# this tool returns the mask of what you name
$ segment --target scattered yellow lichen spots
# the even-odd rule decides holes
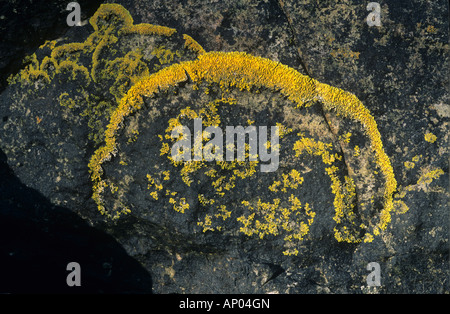
[[[171,63],[174,59],[175,53],[168,49],[167,50],[165,46],[161,46],[154,49],[151,54],[156,56],[161,64],[163,65],[169,63]]]
[[[288,128],[282,124],[277,122],[276,124],[277,128],[276,129],[276,133],[279,137],[281,139],[288,134],[292,133],[292,128]]]
[[[166,181],[170,180],[170,171],[167,170],[162,172],[164,176],[163,180]]]
[[[398,192],[394,196],[397,201],[399,201],[404,198],[405,198],[408,192],[418,191],[422,191],[427,193],[434,192],[445,193],[445,189],[441,187],[437,186],[431,186],[432,181],[439,178],[445,172],[440,168],[436,168],[431,171],[429,167],[425,167],[419,170],[421,174],[415,184],[412,184],[405,187],[400,187]],[[402,213],[406,205],[402,205],[397,202],[396,206],[397,206],[396,212]]]
[[[204,221],[201,221],[197,223],[197,225],[203,227],[203,232],[209,231],[213,231],[216,230],[212,227],[212,216],[207,214],[208,215],[205,215]]]
[[[336,160],[335,156],[328,151],[333,147],[331,143],[326,144],[320,141],[316,141],[310,138],[301,137],[301,139],[295,142],[293,148],[295,152],[296,158],[305,152],[311,155],[320,156],[325,164],[330,165]]]
[[[430,143],[434,143],[437,139],[437,138],[433,133],[429,132],[427,133],[426,133],[424,137],[426,139],[424,140]]]
[[[415,167],[415,163],[414,162],[406,161],[405,163],[404,161],[404,166],[408,169],[413,169]]]
[[[352,133],[348,132],[347,133],[339,137],[339,140],[345,143],[349,143],[350,141],[350,140]]]
[[[342,183],[338,176],[338,169],[333,163],[342,157],[331,153],[332,145],[301,136],[293,146],[296,156],[305,153],[322,157],[323,163],[328,166],[325,170],[331,180],[331,189],[334,195],[335,222],[342,227],[334,229],[337,241],[355,242],[370,241],[384,229],[391,220],[390,213],[393,208],[393,193],[396,189],[397,185],[389,159],[383,149],[381,138],[375,121],[370,113],[354,95],[334,87],[320,83],[286,66],[270,60],[238,52],[227,53],[219,52],[201,54],[197,60],[172,65],[139,82],[130,89],[113,114],[105,134],[106,144],[95,152],[90,162],[91,177],[94,184],[94,197],[100,209],[105,208],[100,196],[103,188],[103,172],[101,164],[111,158],[117,151],[116,134],[125,117],[142,107],[142,95],[149,96],[190,78],[194,85],[201,82],[218,84],[223,91],[233,88],[250,91],[252,87],[258,88],[263,87],[278,91],[296,104],[298,109],[313,100],[321,101],[325,110],[334,110],[345,118],[350,118],[359,122],[370,140],[370,147],[375,155],[375,161],[385,180],[384,193],[384,207],[379,214],[379,222],[371,225],[373,232],[367,228],[363,239],[357,237],[355,230],[363,224],[356,226],[355,201],[355,184],[352,178],[346,176]],[[306,234],[313,219],[312,212],[305,209],[306,216],[311,216],[305,221],[289,224],[287,217],[293,219],[300,206],[298,201],[294,196],[290,198],[291,207],[282,207],[278,198],[271,202],[243,203],[248,212],[255,208],[251,214],[237,218],[243,225],[240,230],[247,235],[257,235],[261,238],[283,232],[293,232],[291,237],[285,238],[301,240]],[[236,166],[245,166],[237,162],[228,163],[217,161],[217,165],[224,170],[233,170],[233,174],[227,177],[211,170],[206,171],[213,180],[212,185],[217,196],[224,196],[225,192],[235,188],[235,179],[248,177],[254,173],[254,165],[247,163],[247,169],[235,169]],[[295,189],[303,180],[299,173],[292,171],[272,183],[268,188],[273,192],[277,191],[288,192],[287,188]],[[180,171],[184,183],[188,186],[193,182],[189,175],[205,167],[204,161],[184,162]],[[214,230],[213,223],[214,216],[206,215],[204,221],[198,223],[205,230]],[[182,112],[185,118],[206,117],[207,108],[204,112],[194,112],[188,108]],[[177,211],[184,212],[187,204],[170,197],[169,201]],[[180,123],[178,118],[169,121],[167,132]],[[216,125],[215,112],[210,107],[210,125]],[[351,134],[347,133],[341,139],[344,143],[349,143]],[[292,130],[280,128],[280,137],[288,134]],[[163,144],[161,154],[168,154],[168,149]],[[285,254],[295,254],[297,250],[293,247]],[[160,137],[160,141],[164,141],[168,137]],[[228,102],[232,105],[236,100]]]
[[[439,178],[440,176],[444,174],[444,172],[442,169],[438,168],[438,169],[433,170],[425,173],[421,175],[417,182],[418,185],[425,184],[423,185],[427,185],[429,184],[435,179]]]
[[[173,204],[173,209],[178,212],[183,213],[185,213],[185,210],[189,209],[189,204],[186,200],[186,198],[182,197],[184,198],[180,198],[178,202],[177,202],[172,198],[169,199],[169,203]]]
[[[437,32],[437,30],[433,25],[429,25],[428,27],[427,25],[426,31],[431,34],[433,34]]]
[[[277,192],[279,191],[278,189],[281,185],[281,181],[276,181],[276,180],[272,183],[273,184],[269,186],[268,189],[273,192]]]
[[[210,205],[214,204],[215,200],[213,199],[208,199],[203,195],[205,194],[198,194],[198,198],[201,205],[202,204],[204,206]]]
[[[269,190],[273,192],[281,192],[279,191],[286,193],[288,188],[295,190],[300,185],[303,183],[304,179],[296,169],[292,169],[288,174],[282,174],[282,180],[274,180],[272,184],[268,187]]]
[[[215,216],[218,218],[222,218],[224,220],[228,219],[231,215],[232,213],[231,211],[226,209],[226,205],[223,205],[223,204],[219,206],[219,211]]]
[[[149,189],[151,185],[155,184],[155,180],[153,178],[150,174],[147,174],[146,176],[149,183]]]
[[[138,138],[139,132],[138,130],[132,130],[131,133],[131,135],[127,142],[127,143],[131,143],[136,142],[137,138]]]
[[[395,213],[398,214],[402,214],[406,213],[409,209],[409,207],[401,200],[397,200],[399,199],[395,200],[394,199],[394,203]]]
[[[242,224],[239,231],[249,236],[256,235],[261,239],[267,236],[276,236],[282,233],[284,234],[285,245],[288,249],[283,252],[286,255],[295,255],[299,253],[295,245],[302,240],[308,234],[309,226],[313,223],[316,213],[312,211],[308,203],[304,205],[302,211],[302,205],[299,199],[295,195],[290,195],[288,202],[288,206],[281,206],[281,200],[276,198],[271,202],[263,202],[259,198],[256,203],[242,200],[241,204],[252,214],[240,216],[237,220]]]

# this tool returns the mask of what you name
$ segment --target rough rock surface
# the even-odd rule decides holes
[[[12,268],[17,260],[33,258],[50,269],[46,262],[59,242],[52,239],[62,234],[80,255],[79,261],[92,275],[95,284],[91,291],[112,291],[101,288],[104,282],[120,286],[127,276],[114,270],[129,268],[131,280],[124,292],[189,293],[449,293],[448,128],[449,110],[448,71],[448,3],[444,1],[383,2],[381,6],[381,27],[368,27],[365,18],[369,13],[360,1],[254,1],[113,1],[123,5],[137,24],[150,23],[176,29],[171,36],[140,33],[123,34],[121,18],[98,18],[96,23],[70,29],[60,40],[47,42],[30,57],[26,68],[20,72],[0,96],[0,149],[4,152],[0,199],[4,239],[15,229],[15,239],[2,253]],[[320,101],[295,111],[292,102],[278,92],[262,88],[248,91],[235,88],[226,96],[236,99],[237,104],[219,103],[217,112],[224,125],[272,125],[280,123],[294,130],[281,140],[280,172],[266,175],[257,172],[252,178],[232,180],[227,169],[221,169],[229,182],[237,184],[223,197],[218,196],[211,177],[197,170],[189,187],[177,167],[160,154],[163,141],[157,137],[167,133],[168,119],[177,117],[186,106],[197,113],[207,104],[222,98],[222,87],[212,84],[185,82],[144,100],[143,108],[125,119],[118,134],[119,155],[102,165],[110,187],[103,197],[107,208],[128,208],[131,212],[114,221],[101,215],[94,200],[88,164],[93,153],[102,145],[109,118],[129,88],[143,77],[176,63],[196,59],[201,51],[187,47],[184,34],[190,35],[206,51],[242,51],[285,64],[319,81],[356,94],[374,117],[398,184],[396,198],[405,204],[393,211],[391,224],[369,243],[338,242],[334,235],[334,194],[321,157],[305,154],[296,159],[291,149],[300,131],[304,137],[331,144],[342,179],[347,175],[356,180],[358,202],[370,205],[359,205],[358,222],[365,223],[380,211],[382,185],[361,126],[322,109]],[[241,232],[238,218],[252,213],[242,202],[280,198],[283,205],[290,202],[289,194],[267,192],[267,186],[296,168],[305,181],[291,193],[301,200],[303,210],[296,226],[307,220],[304,204],[309,203],[315,215],[308,234],[299,242],[284,241],[287,233],[248,236]],[[46,250],[34,254],[16,231],[23,224],[36,231]],[[381,265],[381,287],[366,287],[367,265],[372,261]],[[172,191],[181,193],[189,207],[184,214],[174,209],[169,200]],[[86,43],[83,47],[56,54],[58,48],[73,43]],[[114,248],[113,252],[92,253],[103,241]],[[2,291],[20,291],[20,280],[28,280],[19,276],[14,288],[2,287]],[[69,253],[61,252],[57,263],[62,264]],[[219,212],[221,204],[232,213],[226,220],[226,211]],[[18,201],[25,194],[31,194],[30,202]],[[88,237],[95,245],[73,239]],[[206,204],[200,201],[198,194],[205,194]],[[123,256],[122,247],[133,260]],[[217,218],[209,224],[208,215]]]
[[[0,31],[2,35],[0,39],[0,91],[3,91],[7,84],[6,80],[11,74],[15,74],[21,68],[24,57],[32,53],[47,40],[57,38],[65,34],[70,27],[66,24],[66,19],[68,12],[66,10],[68,2],[63,0],[55,0],[51,1],[39,0],[5,0],[0,3]],[[95,11],[98,7],[101,1],[97,0],[92,1],[82,0],[77,2],[84,8],[81,12],[81,21],[84,23]]]

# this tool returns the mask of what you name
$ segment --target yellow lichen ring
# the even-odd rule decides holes
[[[382,140],[375,121],[369,111],[355,95],[340,89],[319,82],[287,66],[265,58],[252,56],[242,52],[208,52],[200,55],[197,60],[184,62],[167,67],[137,83],[128,92],[112,115],[105,134],[105,144],[96,151],[90,160],[89,167],[93,184],[93,197],[103,215],[107,213],[102,200],[102,193],[106,184],[103,178],[102,164],[117,153],[116,134],[125,118],[133,112],[140,109],[143,103],[143,96],[151,96],[174,85],[189,80],[196,82],[204,81],[208,83],[223,84],[243,90],[261,87],[278,91],[294,103],[299,108],[312,101],[317,101],[321,102],[325,110],[334,110],[342,116],[359,122],[370,140],[370,145],[375,157],[375,161],[381,172],[384,179],[384,204],[379,216],[379,220],[372,228],[372,234],[366,231],[363,241],[369,242],[385,228],[392,218],[390,213],[393,208],[393,194],[396,190],[397,184],[390,161],[383,149]],[[340,208],[335,208],[336,216],[340,215]],[[337,239],[341,241],[355,242],[350,239]],[[129,211],[125,208],[124,213]],[[117,212],[116,217],[121,214]]]

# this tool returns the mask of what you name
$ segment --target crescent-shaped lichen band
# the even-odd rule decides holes
[[[265,58],[253,56],[242,52],[211,52],[200,55],[196,60],[179,63],[165,68],[134,85],[128,92],[112,115],[105,134],[105,144],[96,151],[90,160],[89,167],[93,184],[93,197],[101,213],[106,213],[101,196],[106,184],[102,178],[102,164],[117,153],[116,134],[125,118],[134,111],[140,109],[143,103],[143,96],[149,96],[189,79],[195,82],[205,81],[209,83],[215,83],[237,88],[250,90],[251,87],[263,87],[281,92],[285,96],[299,107],[311,101],[319,101],[323,106],[325,110],[335,109],[341,116],[349,118],[360,123],[369,139],[375,157],[375,161],[380,169],[385,181],[384,190],[384,206],[380,213],[379,220],[373,228],[373,234],[377,235],[385,228],[392,218],[390,213],[393,208],[393,194],[398,187],[390,161],[383,149],[382,140],[375,121],[369,111],[355,95],[340,89],[319,82],[287,66]],[[370,241],[373,237],[367,232],[364,241]]]

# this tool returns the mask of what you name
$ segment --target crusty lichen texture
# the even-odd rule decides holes
[[[174,88],[190,88],[190,92],[198,92],[199,85],[206,96],[215,88],[217,92],[195,109],[179,104],[179,113],[169,118],[164,133],[155,138],[153,143],[160,146],[158,156],[163,156],[172,168],[163,170],[158,174],[146,172],[146,191],[152,202],[163,202],[178,215],[186,214],[195,206],[207,208],[196,224],[203,232],[223,230],[223,223],[233,220],[239,225],[238,232],[250,236],[257,236],[262,239],[269,236],[284,236],[285,255],[298,255],[298,242],[306,238],[320,210],[312,203],[301,200],[298,193],[306,179],[300,169],[279,170],[261,193],[275,196],[267,200],[258,196],[230,204],[225,201],[226,194],[232,193],[243,180],[252,180],[257,177],[258,161],[218,161],[212,163],[205,160],[175,161],[169,149],[176,141],[170,137],[171,131],[184,122],[199,118],[208,126],[218,126],[229,117],[219,115],[221,106],[242,106],[234,91],[256,95],[262,90],[284,98],[277,105],[291,108],[299,115],[315,103],[319,103],[324,114],[338,119],[351,121],[364,140],[355,142],[351,132],[343,133],[331,142],[308,136],[315,132],[312,122],[307,135],[276,120],[278,135],[296,139],[288,143],[292,158],[314,157],[322,162],[323,172],[329,179],[334,211],[332,230],[337,241],[351,243],[370,242],[388,226],[395,206],[400,213],[408,210],[398,194],[394,200],[397,184],[389,158],[384,151],[381,137],[376,122],[368,110],[355,95],[315,80],[281,63],[239,52],[207,52],[189,35],[179,35],[175,29],[145,23],[134,25],[130,13],[118,4],[103,4],[89,21],[94,31],[83,42],[58,45],[57,41],[47,42],[33,55],[27,59],[28,66],[16,76],[10,79],[10,83],[46,88],[52,83],[66,86],[55,98],[66,111],[65,115],[76,122],[85,120],[91,131],[88,136],[96,150],[88,163],[93,187],[93,198],[102,214],[114,219],[131,212],[132,205],[126,200],[133,177],[131,172],[118,181],[110,180],[104,170],[106,163],[116,156],[121,167],[126,168],[131,159],[120,151],[118,139],[127,119],[134,113],[149,109],[144,98],[152,99]],[[194,176],[200,172],[211,185],[211,191],[193,192]],[[133,146],[140,136],[138,122],[135,127],[127,129],[129,147]],[[177,175],[185,188],[195,194],[195,201],[181,190],[168,185]],[[351,158],[365,159],[365,164],[357,163],[366,174],[355,175]],[[437,139],[432,133],[426,133],[425,140],[432,143]],[[104,202],[106,193],[115,200],[112,204]],[[333,150],[333,141],[342,143],[340,149]],[[254,124],[253,117],[249,116],[246,124]],[[245,157],[249,158],[250,150],[246,145]],[[264,145],[268,148],[273,145],[268,140]],[[255,107],[261,101],[254,101]]]
[[[10,84],[34,85],[43,88],[56,83],[65,84],[66,88],[57,98],[61,106],[69,109],[68,115],[77,115],[87,118],[90,130],[89,138],[96,146],[103,142],[103,135],[110,114],[116,107],[118,102],[137,81],[173,63],[191,59],[204,52],[203,48],[188,35],[178,36],[176,30],[168,27],[143,23],[135,25],[130,14],[123,6],[116,4],[102,4],[89,21],[94,31],[87,38],[84,42],[66,43],[59,45],[60,40],[48,41],[34,54],[26,59],[29,64],[17,75],[9,79]]]
[[[330,144],[307,138],[299,133],[299,139],[292,148],[298,156],[305,153],[320,156],[326,167],[326,173],[331,181],[331,190],[335,197],[334,206],[335,236],[338,241],[349,242],[370,242],[385,229],[391,220],[391,212],[394,206],[393,197],[397,184],[390,161],[383,149],[382,140],[375,121],[369,111],[353,94],[319,82],[285,65],[264,58],[252,56],[242,52],[211,52],[200,54],[197,60],[183,62],[169,66],[135,84],[121,100],[117,109],[113,112],[105,134],[105,144],[96,151],[90,160],[89,167],[93,184],[93,197],[101,213],[115,219],[131,210],[127,207],[113,209],[105,207],[102,195],[108,185],[104,177],[103,164],[119,153],[117,141],[118,133],[127,117],[143,108],[145,96],[151,98],[164,91],[183,82],[215,84],[221,87],[222,102],[234,103],[226,97],[231,89],[250,92],[263,88],[280,94],[293,103],[299,112],[315,101],[321,102],[324,111],[333,111],[344,119],[349,119],[359,124],[368,140],[375,164],[383,179],[383,195],[382,208],[374,220],[357,222],[355,211],[355,183],[350,175],[340,180],[337,174],[338,167],[333,164],[342,157],[330,152]],[[280,201],[275,199],[271,202],[258,201],[254,204],[245,201],[240,205],[255,212],[250,215],[237,217],[242,226],[240,232],[249,235],[257,235],[261,238],[269,234],[276,235],[280,229],[291,232],[284,238],[288,242],[293,239],[300,240],[306,236],[316,214],[308,204],[302,204],[296,196],[290,195],[289,204],[281,206]],[[180,214],[189,209],[182,195],[177,200],[173,191],[163,191],[163,178],[157,181],[149,174],[149,190],[155,201],[161,194],[168,195],[169,201]],[[283,180],[271,182],[269,188],[272,192],[300,185],[304,181],[300,173],[296,171],[283,175]],[[219,206],[216,217],[224,220],[230,216],[230,208]],[[206,231],[211,230],[213,216],[207,215],[199,225]],[[191,172],[198,170],[199,164],[186,163],[183,167],[185,178]],[[302,208],[305,219],[292,225],[288,224]],[[295,246],[289,246],[284,253],[288,255],[297,255],[298,251]],[[214,200],[198,195],[199,203],[210,205]],[[183,114],[193,118],[200,113],[185,109]],[[167,154],[168,146],[161,142],[161,154]],[[222,165],[222,170],[228,166]]]

